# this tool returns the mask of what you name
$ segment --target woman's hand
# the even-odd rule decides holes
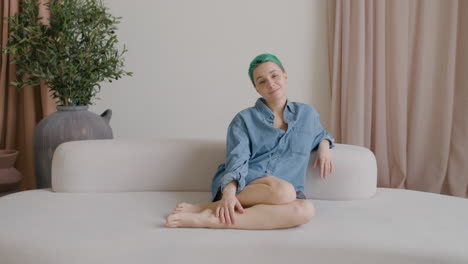
[[[216,209],[216,217],[220,218],[222,223],[230,225],[232,224],[236,224],[235,213],[235,208],[241,213],[245,212],[240,202],[235,195],[235,186],[234,184],[234,189],[230,188],[232,186],[228,185],[226,187],[222,197]]]
[[[331,154],[329,147],[329,141],[327,140],[322,140],[319,146],[317,157],[313,166],[313,168],[316,168],[318,164],[319,166],[320,164],[320,175],[322,179],[326,179],[333,170],[334,169],[333,162]]]

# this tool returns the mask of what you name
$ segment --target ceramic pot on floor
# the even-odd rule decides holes
[[[18,150],[0,150],[0,193],[6,193],[14,191],[19,185],[23,177],[22,176],[14,166],[18,154]]]

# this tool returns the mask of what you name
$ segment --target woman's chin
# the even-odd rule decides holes
[[[274,94],[270,95],[266,98],[265,99],[270,102],[276,102],[281,101],[286,99],[286,95],[284,94],[283,94],[277,93],[279,94]]]

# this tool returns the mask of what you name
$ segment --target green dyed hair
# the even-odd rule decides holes
[[[274,55],[267,53],[263,53],[265,54],[261,54],[255,57],[250,64],[248,72],[250,78],[253,85],[255,86],[255,84],[253,78],[253,73],[256,67],[261,64],[266,62],[271,61],[275,63],[281,68],[283,72],[285,71],[283,66],[280,60]]]

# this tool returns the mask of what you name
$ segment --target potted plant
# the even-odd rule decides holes
[[[132,72],[123,71],[124,55],[127,51],[125,45],[120,52],[117,46],[116,26],[121,18],[112,16],[109,11],[100,0],[51,0],[43,5],[51,12],[47,23],[43,23],[39,15],[40,3],[36,0],[23,0],[20,4],[20,12],[8,18],[9,22],[9,42],[3,52],[11,54],[11,63],[17,65],[17,81],[10,84],[20,89],[27,85],[46,84],[58,103],[57,112],[46,117],[37,126],[34,133],[34,146],[36,177],[39,188],[51,187],[50,168],[53,152],[58,145],[67,141],[89,139],[105,139],[114,138],[109,123],[111,111],[107,110],[100,116],[88,111],[88,107],[99,91],[101,82],[116,80],[124,76],[131,76]]]

